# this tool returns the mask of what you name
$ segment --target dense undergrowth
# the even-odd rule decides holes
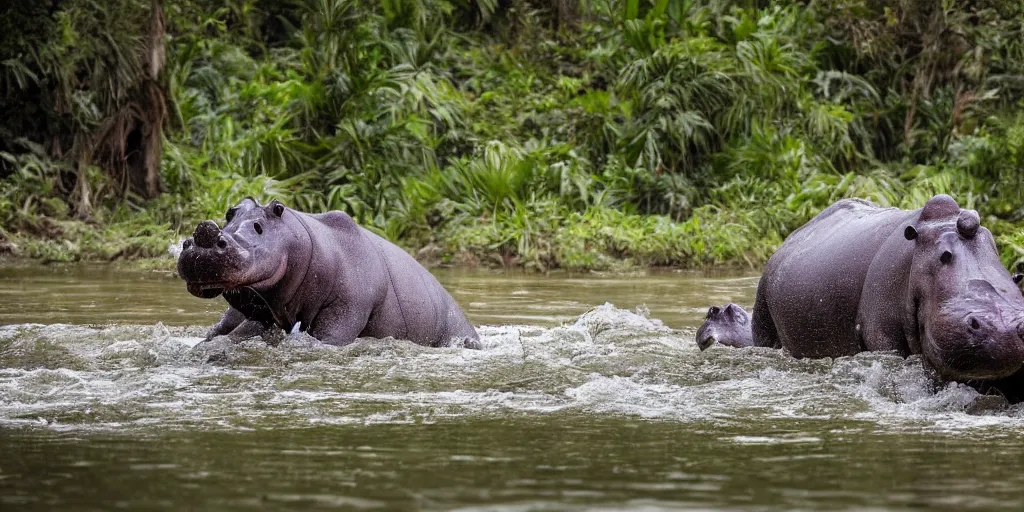
[[[996,235],[1006,264],[1024,259],[1024,93],[1024,7],[1016,0],[831,0],[802,2],[710,0],[307,0],[116,0],[66,0],[32,14],[46,21],[27,28],[8,12],[8,37],[0,39],[0,248],[49,261],[157,257],[204,218],[221,218],[225,209],[247,195],[312,211],[339,209],[426,259],[540,268],[601,269],[627,265],[761,265],[790,232],[840,197],[863,197],[882,205],[917,208],[934,193],[950,193],[965,207],[976,208]],[[161,193],[142,199],[114,163],[131,160],[131,152],[101,151],[125,115],[145,120],[149,101],[131,101],[154,83],[163,91],[159,161]],[[148,15],[161,8],[166,59],[158,76],[145,78],[154,45]]]

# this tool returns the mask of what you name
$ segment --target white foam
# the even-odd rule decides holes
[[[1017,436],[1024,427],[1024,406],[973,410],[981,396],[972,388],[959,384],[937,385],[918,358],[904,359],[892,354],[866,354],[832,360],[796,360],[777,350],[758,348],[696,351],[691,332],[674,332],[641,308],[629,312],[604,303],[563,326],[548,328],[525,325],[479,326],[483,350],[421,347],[406,341],[362,339],[347,347],[328,347],[300,333],[274,346],[257,339],[207,352],[198,349],[200,327],[27,325],[1,326],[0,375],[0,423],[41,426],[58,429],[204,425],[210,428],[253,428],[259,425],[330,423],[353,424],[435,422],[442,418],[488,415],[584,414],[723,426],[794,419],[804,421],[859,420],[890,429],[924,429],[956,435],[982,428]],[[740,439],[735,442],[813,442],[765,436],[770,440]]]

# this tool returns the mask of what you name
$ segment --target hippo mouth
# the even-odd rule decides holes
[[[926,330],[924,334],[926,340],[922,344],[922,354],[926,363],[946,378],[963,382],[974,381],[992,381],[1007,377],[1018,372],[1024,363],[1020,355],[1020,340],[986,338],[982,340],[965,341],[951,346],[943,346]],[[968,338],[965,334],[956,338]]]
[[[205,299],[212,299],[222,294],[227,288],[228,284],[223,282],[217,283],[199,283],[191,282],[186,284],[188,292],[197,297]]]
[[[200,298],[209,299],[215,298],[225,292],[240,288],[252,288],[258,290],[262,290],[270,287],[279,282],[284,276],[287,271],[287,257],[282,257],[277,269],[270,277],[253,281],[247,279],[239,280],[195,281],[186,282],[187,290],[193,295]]]
[[[992,381],[1007,377],[1018,372],[1022,365],[1018,358],[1002,357],[991,354],[977,354],[974,350],[966,349],[945,349],[932,344],[923,350],[924,359],[931,367],[947,378],[959,381]]]

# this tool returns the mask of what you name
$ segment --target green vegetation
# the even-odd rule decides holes
[[[884,205],[917,208],[935,192],[951,193],[963,206],[976,208],[999,239],[1007,265],[1024,257],[1024,4],[1017,0],[830,0],[801,2],[728,0],[139,0],[27,2],[0,12],[0,249],[46,260],[139,258],[166,255],[168,244],[247,195],[312,211],[339,209],[424,258],[539,268],[598,269],[629,265],[760,265],[791,231],[838,198],[860,196]]]

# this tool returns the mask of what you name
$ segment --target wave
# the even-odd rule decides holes
[[[671,330],[642,308],[630,312],[606,303],[561,326],[550,328],[525,325],[479,327],[484,349],[429,348],[394,339],[360,339],[346,347],[326,346],[304,334],[290,335],[277,342],[255,338],[236,344],[221,338],[201,343],[204,328],[118,325],[101,326],[21,324],[0,327],[0,425],[64,430],[146,428],[242,429],[320,424],[428,423],[451,417],[565,413],[627,416],[712,428],[778,419],[836,419],[875,424],[876,428],[930,430],[954,433],[983,428],[1020,428],[1024,423],[1024,410],[961,384],[939,384],[916,357],[906,359],[889,353],[868,353],[836,359],[796,360],[777,350],[758,348],[738,349],[716,346],[702,353],[695,348],[693,329]],[[739,443],[763,442],[753,435]]]

